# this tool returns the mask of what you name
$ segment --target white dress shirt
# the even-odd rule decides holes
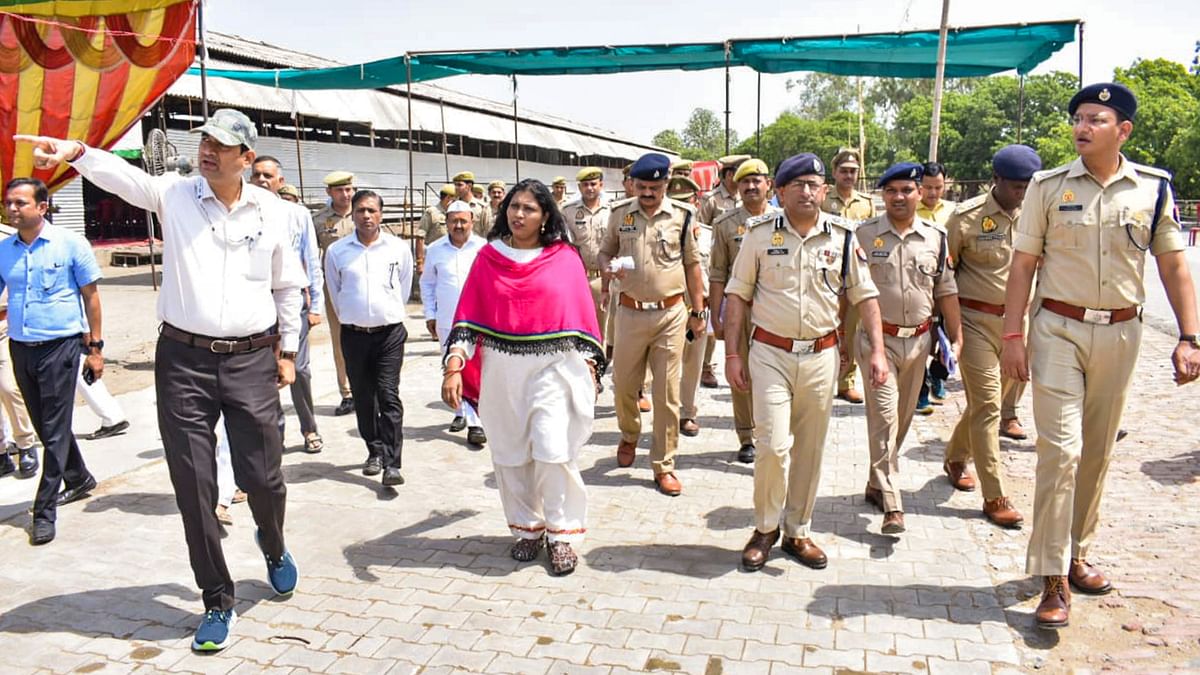
[[[187,332],[215,338],[237,338],[262,333],[278,323],[282,351],[298,350],[302,287],[307,284],[306,275],[290,245],[284,201],[265,190],[244,182],[239,200],[228,209],[218,200],[204,177],[183,177],[173,172],[152,177],[119,157],[89,146],[72,165],[84,177],[135,206],[155,212],[163,225],[163,282],[158,294],[157,318]]]
[[[424,270],[420,282],[421,294],[426,320],[435,319],[437,336],[443,346],[451,328],[456,308],[468,274],[479,251],[487,244],[487,239],[472,233],[461,248],[455,246],[448,236],[441,237],[427,248]]]
[[[300,260],[308,280],[307,287],[309,294],[309,313],[317,315],[323,313],[324,301],[323,296],[324,276],[312,215],[309,209],[297,203],[292,203],[279,198],[290,216],[288,233],[291,247]]]
[[[355,231],[330,245],[325,255],[325,279],[333,305],[341,323],[364,327],[375,327],[399,323],[407,318],[406,303],[410,295],[413,272],[413,258],[408,243],[382,230],[375,241],[369,246],[362,245]]]

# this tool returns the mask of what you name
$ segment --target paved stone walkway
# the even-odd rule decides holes
[[[682,439],[680,473],[685,493],[674,500],[654,491],[643,440],[637,463],[629,470],[616,467],[617,432],[610,390],[600,397],[595,433],[580,457],[590,497],[589,533],[576,574],[552,578],[544,561],[519,565],[506,554],[510,544],[487,452],[468,449],[463,435],[446,432],[451,413],[435,398],[440,376],[433,341],[412,341],[400,388],[406,407],[405,485],[392,493],[359,472],[364,453],[350,417],[331,417],[335,396],[328,342],[319,340],[314,353],[316,395],[327,449],[317,456],[299,452],[295,418],[289,415],[290,449],[284,460],[289,491],[288,540],[303,575],[296,596],[282,603],[271,598],[248,509],[237,505],[224,548],[241,597],[233,646],[216,656],[193,655],[188,648],[200,609],[155,425],[152,390],[122,396],[136,426],[129,435],[83,445],[102,483],[91,499],[60,509],[58,540],[36,550],[26,544],[27,506],[36,484],[11,478],[0,480],[0,654],[2,672],[141,672],[440,673],[458,670],[495,673],[838,673],[859,672],[954,673],[1061,672],[1073,669],[1200,667],[1200,583],[1189,564],[1197,543],[1196,476],[1200,469],[1195,385],[1182,391],[1170,383],[1166,357],[1174,339],[1148,330],[1126,426],[1132,435],[1118,446],[1095,561],[1111,572],[1120,591],[1103,599],[1077,598],[1071,626],[1055,638],[1030,627],[1038,587],[1022,573],[1027,532],[1000,531],[982,520],[979,495],[954,493],[941,474],[942,449],[963,402],[956,382],[947,405],[915,424],[901,459],[909,529],[901,538],[879,534],[880,516],[861,499],[866,476],[864,408],[836,402],[817,505],[816,539],[831,557],[826,571],[808,570],[777,552],[758,574],[739,571],[740,550],[752,529],[752,468],[735,462],[728,387],[701,391],[701,435]],[[1030,515],[1034,458],[1031,442],[1003,444],[1017,508]],[[96,422],[81,410],[76,431],[90,431]],[[416,319],[410,334],[425,335]]]

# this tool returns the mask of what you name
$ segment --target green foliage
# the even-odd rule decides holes
[[[684,143],[677,132],[670,129],[666,129],[655,135],[651,141],[653,145],[678,153],[682,153],[685,148]]]
[[[696,160],[710,160],[725,155],[725,130],[724,123],[715,112],[705,108],[695,108],[691,114],[684,128],[680,131],[668,129],[659,132],[652,140],[653,144],[675,152],[685,159]],[[730,130],[730,149],[738,144],[737,134]]]
[[[1129,69],[1116,68],[1114,79],[1130,87],[1138,98],[1138,107],[1132,136],[1123,149],[1127,157],[1137,162],[1157,166],[1173,172],[1176,194],[1200,198],[1200,72],[1190,72],[1181,64],[1163,59],[1137,60]]]

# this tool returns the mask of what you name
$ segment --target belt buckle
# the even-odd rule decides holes
[[[914,327],[898,326],[896,337],[904,339],[911,338],[916,335],[918,328]]]
[[[643,310],[659,310],[664,309],[663,302],[661,301],[656,302],[640,303],[640,308]]]
[[[791,353],[796,354],[812,354],[817,340],[803,340],[793,339],[791,346]]]
[[[1112,311],[1106,310],[1097,310],[1085,308],[1082,321],[1095,324],[1112,324]]]
[[[212,353],[219,354],[232,354],[237,340],[213,340],[210,344],[209,348]],[[218,344],[222,346],[222,348],[218,348]]]

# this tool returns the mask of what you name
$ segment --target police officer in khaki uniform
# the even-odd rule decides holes
[[[783,211],[751,218],[726,288],[728,322],[739,326],[749,313],[753,326],[747,364],[741,331],[727,330],[726,378],[736,390],[749,387],[747,373],[752,374],[758,453],[754,470],[755,531],[743,551],[742,564],[748,570],[762,569],[779,534],[781,515],[783,523],[783,551],[816,570],[827,566],[827,555],[812,541],[810,529],[839,364],[837,334],[840,296],[860,308],[868,348],[863,371],[872,373],[872,385],[881,386],[888,376],[876,289],[848,221],[820,211],[826,188],[821,160],[807,152],[781,162],[775,182]]]
[[[875,216],[874,202],[870,195],[860,192],[856,188],[860,176],[861,164],[858,151],[843,147],[834,157],[832,162],[835,190],[829,191],[821,207],[823,211],[839,216],[854,223],[862,222]],[[863,402],[862,394],[854,388],[856,367],[853,355],[858,317],[853,306],[846,308],[842,323],[843,331],[839,344],[842,351],[838,385],[837,398],[857,405]]]
[[[996,525],[1009,528],[1020,528],[1024,518],[1012,505],[1004,488],[1001,472],[997,426],[1001,418],[1001,401],[1020,381],[1001,377],[999,363],[1004,296],[1012,250],[1013,231],[1027,185],[1035,172],[1041,169],[1041,160],[1032,148],[1022,145],[1008,145],[993,156],[993,187],[986,193],[961,204],[947,222],[949,256],[954,263],[962,317],[963,343],[961,369],[967,405],[946,447],[944,469],[956,490],[973,491],[976,484],[967,467],[967,461],[973,457],[982,486],[984,515]]]
[[[1142,327],[1139,307],[1144,301],[1143,268],[1147,251],[1156,258],[1158,270],[1182,335],[1171,357],[1178,385],[1200,378],[1200,345],[1195,290],[1183,250],[1184,246],[1167,172],[1129,162],[1120,151],[1132,133],[1137,101],[1132,92],[1121,84],[1099,83],[1081,89],[1069,103],[1078,158],[1070,164],[1036,174],[1027,191],[1017,226],[1006,297],[1001,363],[1005,376],[1032,381],[1038,457],[1032,529],[1027,556],[1027,573],[1044,577],[1044,591],[1034,617],[1039,628],[1057,628],[1068,624],[1070,603],[1068,583],[1081,593],[1104,594],[1113,588],[1104,574],[1085,560],[1097,527],[1103,486],[1139,349]],[[1031,319],[1027,354],[1020,326],[1036,270],[1040,302]]]
[[[579,250],[589,279],[599,327],[604,330],[608,322],[608,305],[601,301],[602,282],[598,260],[601,243],[606,232],[611,211],[610,205],[603,200],[603,171],[597,167],[584,167],[578,171],[576,178],[580,198],[566,203],[561,208],[572,242]],[[606,336],[601,336],[607,345]]]
[[[674,472],[674,457],[678,442],[680,365],[686,329],[703,335],[708,317],[704,304],[699,251],[691,224],[695,217],[693,209],[664,198],[670,163],[665,154],[649,153],[637,159],[630,171],[638,199],[614,206],[599,258],[606,295],[613,277],[621,281],[616,323],[617,339],[614,350],[614,372],[615,406],[622,437],[617,453],[619,466],[628,467],[633,463],[641,426],[636,394],[643,383],[647,364],[653,374],[654,415],[651,460],[657,488],[671,497],[681,493],[682,487]],[[610,270],[610,261],[616,258],[632,258],[632,269]],[[682,300],[689,293],[693,308],[689,314]]]
[[[507,193],[507,186],[505,182],[501,180],[496,180],[489,183],[487,187],[487,193],[489,201],[489,207],[494,215],[498,212],[500,205]]]
[[[698,213],[701,222],[711,225],[715,219],[727,211],[737,208],[740,204],[736,183],[734,179],[737,170],[743,162],[751,158],[749,155],[730,155],[718,159],[720,166],[720,182],[717,188],[710,192],[703,202]]]
[[[680,176],[681,177],[691,178],[691,173],[694,167],[694,162],[690,160],[677,160],[671,164],[670,173],[672,177]]]
[[[692,333],[692,340],[686,340],[682,356],[680,394],[680,433],[693,438],[699,434],[697,393],[705,361],[708,327],[702,333]],[[670,199],[696,208],[701,187],[688,176],[673,174],[668,182],[667,195]],[[701,274],[706,308],[708,305],[708,275],[709,255],[712,239],[712,229],[695,218],[691,224],[701,259]],[[688,309],[692,309],[689,299],[685,294],[685,302]]]
[[[313,218],[323,266],[325,253],[331,244],[346,235],[353,232],[355,227],[351,215],[351,198],[355,191],[353,174],[346,171],[334,171],[324,177],[326,191],[331,203],[315,214]],[[339,391],[342,399],[333,414],[340,416],[354,412],[354,405],[341,348],[341,325],[326,284],[325,293],[326,316],[329,325]]]
[[[870,465],[865,497],[885,514],[881,530],[886,534],[897,534],[905,530],[901,493],[897,482],[899,452],[911,423],[934,337],[932,330],[934,312],[939,309],[956,359],[961,349],[961,327],[956,284],[948,260],[946,231],[939,226],[916,217],[922,167],[917,163],[901,163],[888,168],[879,180],[887,212],[857,226],[858,243],[865,251],[871,276],[880,293],[879,305],[890,377],[886,384],[867,390],[866,399]],[[859,368],[867,373],[873,351],[870,341],[860,331],[856,345]]]
[[[734,176],[738,188],[741,205],[717,218],[713,226],[713,242],[709,266],[709,299],[715,336],[726,341],[726,356],[734,353],[729,347],[732,343],[728,334],[740,331],[742,338],[735,343],[741,347],[740,357],[744,362],[748,358],[750,317],[748,313],[740,326],[730,326],[726,320],[724,296],[730,273],[752,219],[779,211],[766,200],[771,189],[770,170],[761,159],[750,159],[740,165]],[[753,399],[750,388],[743,390],[732,388],[732,401],[736,432],[740,446],[737,455],[737,460],[744,463],[755,462]]]
[[[445,184],[439,192],[439,201],[430,207],[423,213],[418,225],[418,231],[416,265],[418,272],[422,270],[425,257],[425,248],[448,233],[446,223],[448,206],[455,200],[456,192],[453,185]]]
[[[567,179],[562,176],[556,176],[551,183],[551,189],[552,195],[557,206],[561,209],[567,200],[566,194],[567,186]]]
[[[470,171],[462,171],[453,176],[452,181],[456,191],[456,198],[469,204],[474,217],[474,233],[486,237],[492,226],[492,211],[488,204],[481,199],[476,197],[474,193],[475,175]]]

